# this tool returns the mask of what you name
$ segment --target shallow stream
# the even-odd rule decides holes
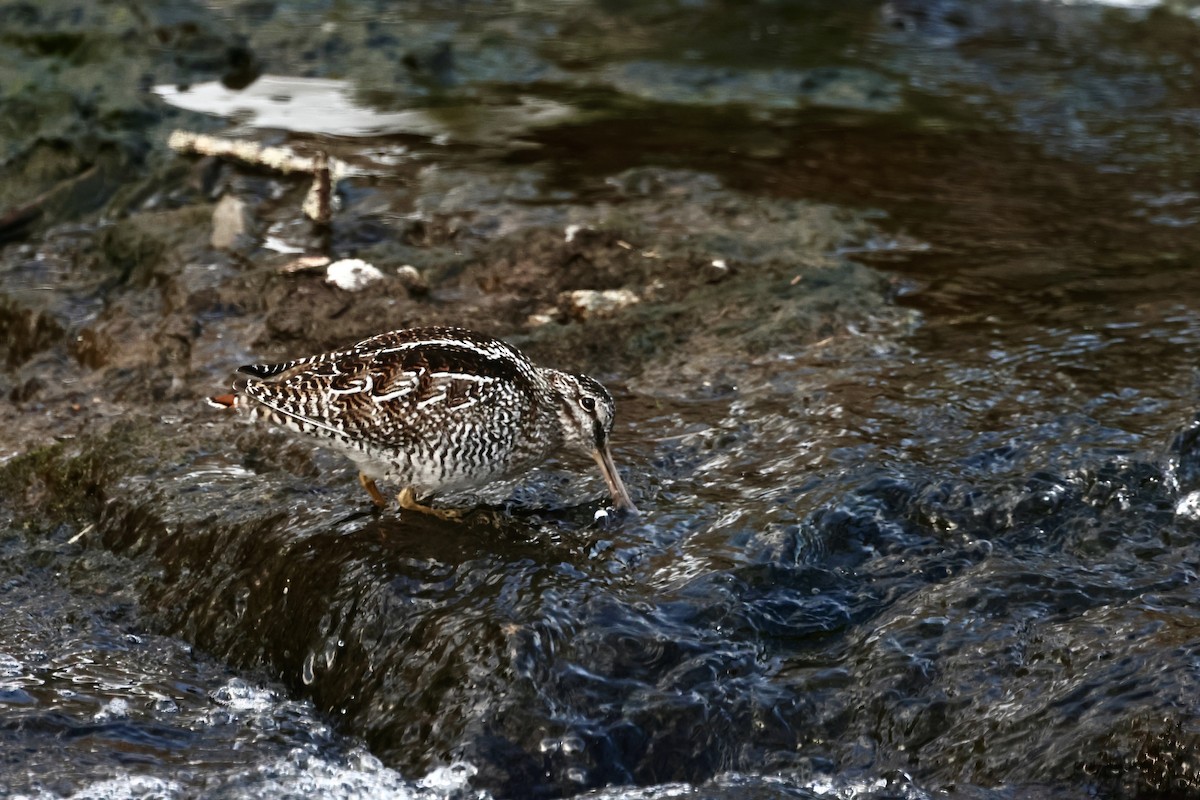
[[[0,332],[6,336],[0,490],[0,785],[16,797],[1082,798],[1200,796],[1200,612],[1200,421],[1196,407],[1200,342],[1200,193],[1196,189],[1200,13],[1190,5],[1026,2],[421,4],[405,11],[327,3],[141,4],[130,20],[2,4],[6,117],[49,97],[35,129],[2,128],[7,186],[0,197]],[[239,364],[315,353],[391,327],[455,322],[505,336],[540,362],[590,372],[612,388],[619,408],[613,450],[643,516],[597,523],[604,485],[589,465],[552,464],[458,523],[369,507],[348,462],[275,430],[241,425],[202,406]],[[318,237],[299,213],[303,181],[167,150],[170,128],[226,133],[229,121],[148,89],[257,72],[347,82],[359,106],[399,115],[379,137],[254,129],[265,102],[312,121],[312,107],[268,97],[237,118],[233,134],[326,149],[354,165],[329,233]],[[318,271],[285,271],[296,250],[419,268],[428,293],[391,279],[357,294],[327,286]],[[606,318],[546,320],[563,290],[632,288],[641,302]],[[209,239],[218,195],[244,202],[247,230],[220,249]],[[134,96],[88,83],[95,69],[143,76]]]

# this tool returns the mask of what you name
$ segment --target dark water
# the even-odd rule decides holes
[[[463,523],[363,512],[349,467],[277,435],[248,433],[161,396],[144,411],[154,425],[126,421],[82,447],[120,456],[78,454],[65,478],[48,469],[19,484],[22,504],[48,507],[70,485],[86,487],[83,520],[31,531],[14,510],[3,539],[5,613],[0,632],[0,783],[25,796],[800,797],[1161,797],[1198,795],[1200,504],[1195,415],[1200,317],[1194,180],[1196,21],[1187,6],[1136,11],[1097,4],[902,2],[886,4],[562,4],[472,11],[431,4],[380,18],[378,50],[409,24],[418,76],[389,102],[466,103],[532,92],[587,112],[522,135],[523,147],[410,145],[457,168],[478,230],[513,209],[560,226],[559,208],[600,204],[645,213],[615,177],[649,167],[715,176],[715,183],[679,178],[680,217],[655,217],[667,248],[673,219],[685,244],[768,278],[731,287],[727,305],[693,310],[695,335],[673,352],[660,328],[623,330],[628,351],[663,355],[589,365],[617,389],[616,453],[644,517],[608,525],[592,521],[600,478],[548,471],[507,512],[483,511]],[[249,42],[273,71],[316,69],[355,44],[335,33],[363,22],[355,10],[267,5],[215,11],[234,28],[267,16]],[[349,209],[447,204],[454,187],[409,200],[384,181],[347,189]],[[686,224],[691,207],[734,209],[750,221],[738,235]],[[198,393],[253,348],[227,340],[204,351],[230,362],[192,367]],[[791,218],[828,213],[794,203],[829,203],[846,210],[844,226],[807,235]],[[831,310],[825,329],[793,317],[795,297],[816,297]],[[841,267],[813,273],[805,235]],[[37,279],[6,265],[9,292],[37,288]],[[346,71],[379,92],[370,57]],[[4,385],[17,407],[23,372]],[[11,245],[7,264],[33,259]]]

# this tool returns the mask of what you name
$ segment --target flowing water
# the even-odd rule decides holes
[[[1198,14],[1184,3],[1146,9],[1084,3],[579,3],[491,7],[470,25],[436,2],[365,27],[383,42],[410,25],[428,108],[447,101],[428,85],[472,86],[497,107],[524,91],[580,113],[521,130],[519,148],[486,141],[437,147],[416,135],[395,149],[440,164],[412,195],[379,176],[345,191],[352,231],[334,233],[366,248],[368,206],[427,221],[462,203],[461,228],[481,237],[580,221],[595,206],[633,230],[661,232],[662,273],[703,285],[705,264],[727,255],[734,277],[686,296],[667,279],[661,316],[631,317],[595,334],[515,333],[539,358],[569,351],[616,390],[615,453],[643,516],[618,522],[594,519],[602,484],[592,470],[541,472],[506,505],[458,522],[365,510],[350,468],[335,456],[195,411],[194,399],[266,341],[285,349],[322,338],[254,300],[206,299],[197,326],[218,320],[228,333],[193,335],[188,391],[127,382],[137,369],[108,354],[104,383],[89,383],[87,353],[43,359],[49,376],[79,381],[83,403],[103,385],[152,397],[93,438],[82,432],[45,456],[15,432],[6,448],[12,502],[0,548],[0,784],[25,797],[323,796],[342,797],[1168,797],[1200,795],[1195,755],[1200,746],[1200,460],[1195,355],[1200,347],[1200,195],[1194,191]],[[215,7],[219,20],[260,24],[248,41],[267,58],[308,45],[321,26],[360,24],[354,11],[312,4]],[[19,299],[50,285],[35,249],[78,235],[69,225],[7,248],[6,291]],[[67,425],[38,397],[22,350],[5,378],[16,431]],[[112,315],[120,291],[101,281],[53,301],[63,328]],[[437,321],[480,292],[460,286],[398,322]],[[554,251],[535,237],[489,257],[501,273]],[[218,266],[182,278],[199,297],[244,267]],[[487,57],[489,36],[519,42]]]

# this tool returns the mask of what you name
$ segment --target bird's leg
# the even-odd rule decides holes
[[[431,506],[420,503],[417,499],[415,491],[412,487],[405,487],[397,496],[397,501],[402,509],[420,512],[446,520],[458,520],[462,518],[462,512],[449,509],[436,509]]]
[[[370,496],[374,505],[380,508],[386,507],[387,503],[377,487],[373,478],[360,471],[359,476],[359,482]]]

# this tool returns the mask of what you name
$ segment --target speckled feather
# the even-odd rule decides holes
[[[613,402],[607,391],[592,379],[536,366],[515,348],[492,337],[457,328],[421,328],[379,334],[344,350],[276,364],[250,365],[240,369],[251,377],[237,381],[234,391],[252,401],[251,413],[305,434],[315,436],[347,454],[370,478],[385,478],[424,494],[455,491],[517,476],[561,449],[607,454],[607,438],[612,426]],[[576,419],[581,413],[574,405],[585,395],[592,398],[594,419]]]

